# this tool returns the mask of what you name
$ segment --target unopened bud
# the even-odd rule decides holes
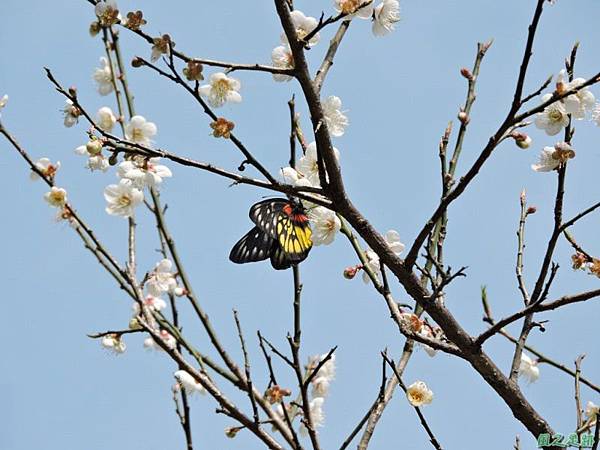
[[[346,279],[353,279],[361,268],[363,268],[359,265],[355,266],[348,267],[344,270],[343,275]]]
[[[238,428],[240,427],[227,427],[225,430],[225,435],[229,438],[235,438],[240,429]]]
[[[102,142],[98,139],[91,139],[86,145],[86,149],[89,154],[93,156],[98,156],[101,152],[103,147]]]
[[[535,206],[529,206],[526,211],[526,213],[527,215],[534,214],[537,212],[537,207]]]
[[[460,71],[461,75],[468,80],[471,81],[473,80],[473,75],[471,71],[468,68],[464,67],[460,69]]]
[[[530,147],[532,142],[532,141],[531,137],[524,133],[513,131],[515,132],[511,133],[511,137],[514,139],[517,146],[522,149],[526,149]]]
[[[180,287],[176,287],[173,292],[175,296],[180,297],[184,296],[188,294],[188,291],[184,288]]]
[[[118,162],[118,152],[114,152],[109,158],[109,165],[111,166],[115,166]]]
[[[457,117],[460,122],[465,125],[469,123],[470,119],[467,113],[466,112],[461,110],[458,114],[458,116]]]
[[[95,37],[101,30],[101,26],[99,22],[96,21],[91,23],[89,29],[89,33],[91,37]]]
[[[131,63],[132,67],[137,68],[141,67],[144,64],[142,59],[138,57],[134,57]]]
[[[70,88],[69,86],[68,92],[71,97],[76,98],[77,96],[77,88],[75,86],[71,86]]]
[[[129,329],[134,330],[141,329],[141,326],[136,318],[131,318],[128,325]]]

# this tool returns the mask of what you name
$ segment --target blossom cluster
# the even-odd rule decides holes
[[[551,136],[557,135],[570,125],[572,120],[583,120],[589,117],[600,127],[600,103],[596,103],[596,99],[594,95],[585,84],[586,80],[582,78],[574,78],[570,82],[564,69],[557,74],[554,92],[543,95],[541,99],[545,107],[541,112],[537,113],[534,122],[536,127],[544,131],[546,135]],[[535,172],[550,172],[558,169],[570,159],[575,158],[575,153],[569,142],[559,142],[552,146],[545,146],[539,156],[539,162],[531,166]],[[512,136],[519,147],[528,148],[531,143],[531,138],[523,133],[513,132]],[[568,95],[572,91],[577,91]]]

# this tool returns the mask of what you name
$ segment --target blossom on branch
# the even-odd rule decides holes
[[[554,147],[545,147],[540,154],[538,163],[531,166],[534,171],[539,172],[549,172],[558,168],[561,164],[565,164],[570,159],[575,158],[575,153],[571,146],[564,142],[556,143]]]
[[[597,420],[597,417],[600,412],[600,406],[597,405],[591,401],[588,401],[586,405],[585,412],[586,417],[589,422]]]
[[[335,212],[327,208],[321,206],[317,206],[309,210],[308,214],[312,227],[312,240],[314,245],[328,245],[332,243],[335,238],[336,233],[341,229],[341,221]]]
[[[183,73],[187,80],[192,81],[200,81],[204,80],[203,71],[203,65],[199,62],[191,60],[187,62],[187,67],[183,68]]]
[[[322,426],[324,422],[324,414],[322,408],[324,401],[324,397],[317,397],[309,402],[309,413],[313,428],[323,427]],[[304,423],[300,427],[301,434],[305,436],[308,435],[308,431]]]
[[[96,123],[100,129],[108,133],[112,132],[113,128],[117,121],[117,119],[110,107],[105,107],[100,108],[97,112],[96,119]]]
[[[67,193],[65,189],[53,186],[50,191],[45,194],[44,198],[50,206],[56,207],[60,207],[60,208],[64,207],[67,202]]]
[[[222,137],[226,139],[229,139],[231,135],[231,131],[234,129],[235,125],[234,123],[220,116],[217,120],[210,123],[210,126],[213,130],[212,135],[217,138]]]
[[[96,4],[95,9],[95,13],[98,18],[100,25],[104,27],[109,27],[120,22],[121,17],[115,0],[101,0]]]
[[[410,404],[415,407],[419,407],[431,403],[433,399],[433,393],[427,386],[423,381],[417,381],[408,386],[406,393],[407,398]]]
[[[172,171],[166,166],[159,164],[160,157],[147,158],[137,155],[132,158],[127,160],[119,164],[117,171],[117,176],[124,180],[130,180],[133,185],[139,189],[147,187],[155,187],[161,184],[164,178],[172,177]]]
[[[563,103],[558,101],[549,105],[541,112],[536,114],[535,125],[538,129],[543,129],[546,133],[548,135],[552,136],[557,134],[569,124],[569,119],[568,114]],[[553,95],[551,94],[545,94],[542,98],[542,103],[549,101]]]
[[[158,60],[163,54],[168,54],[171,48],[175,47],[175,43],[173,42],[168,34],[165,34],[160,37],[154,38],[153,43],[151,55],[151,61],[154,62]]]
[[[385,240],[390,249],[397,255],[398,255],[404,250],[405,246],[400,240],[399,233],[394,230],[388,230],[384,237]],[[368,264],[364,265],[377,275],[379,275],[381,271],[380,262],[380,258],[372,249],[368,248],[365,252],[365,256]],[[370,282],[369,274],[365,271],[363,271],[363,280],[366,284]]]
[[[395,25],[400,19],[400,11],[399,2],[396,0],[384,0],[373,10],[373,20],[372,31],[375,36],[383,36],[391,32],[395,29]]]
[[[109,350],[115,354],[121,354],[125,352],[126,348],[126,344],[122,340],[120,335],[114,334],[108,334],[101,339],[101,344],[105,349]]]
[[[132,117],[129,123],[125,125],[125,135],[126,139],[135,143],[145,146],[150,146],[152,142],[151,138],[155,136],[157,132],[157,128],[155,124],[146,120],[143,116],[137,115]]]
[[[298,160],[297,169],[303,176],[307,178],[311,185],[317,187],[321,186],[319,175],[318,165],[317,146],[316,142],[312,142],[307,146],[305,154]],[[339,155],[340,153],[336,147],[333,148],[335,157],[339,160]]]
[[[149,294],[156,297],[160,297],[164,293],[173,292],[177,286],[177,282],[175,278],[175,274],[172,272],[173,264],[169,259],[163,259],[157,263],[153,271],[149,275],[146,285],[147,290]]]
[[[345,20],[356,17],[363,19],[368,19],[372,17],[373,11],[373,0],[334,0],[334,6],[336,10],[340,13],[346,14]]]
[[[164,330],[160,330],[159,334],[162,341],[168,348],[173,349],[176,347],[177,342],[175,338],[167,331],[163,329]],[[155,350],[159,351],[164,349],[159,345],[157,344],[152,336],[150,336],[144,340],[143,347],[149,350]]]
[[[534,382],[538,379],[540,375],[540,371],[538,366],[538,362],[533,360],[526,354],[522,352],[519,368],[518,367],[519,376],[524,378],[528,381],[528,385]]]
[[[159,297],[151,295],[147,295],[143,302],[144,306],[148,308],[149,310],[154,311],[160,311],[166,308],[167,304],[165,300]],[[137,301],[132,304],[133,316],[136,317],[141,312],[140,305]]]
[[[135,11],[127,12],[126,19],[122,21],[123,26],[124,26],[131,30],[135,31],[139,30],[142,26],[147,24],[147,21],[143,17],[143,12],[139,10]]]
[[[572,114],[573,118],[580,120],[585,118],[587,112],[592,111],[595,104],[595,97],[591,91],[586,87],[581,89],[576,93],[563,98],[561,101],[564,105],[567,113]],[[565,81],[566,72],[564,69],[559,72],[557,79],[557,91],[559,94],[578,87],[585,83],[585,78],[576,78],[570,82]]]
[[[318,26],[318,20],[313,17],[305,16],[303,12],[299,10],[293,10],[290,14],[292,22],[294,26],[298,40],[302,40]],[[314,46],[320,41],[320,34],[316,33],[307,43],[310,48]],[[282,44],[287,45],[289,44],[286,34],[282,32],[281,39]]]
[[[274,48],[271,55],[273,66],[279,69],[294,69],[294,61],[292,53],[289,45],[283,45]],[[290,81],[293,77],[289,75],[283,74],[273,74],[273,80],[280,82]]]
[[[186,393],[192,395],[198,393],[202,394],[202,395],[206,394],[206,390],[191,374],[184,370],[179,370],[174,372],[174,376],[178,383],[180,387],[184,389]]]
[[[201,96],[207,97],[209,104],[214,107],[222,107],[226,102],[236,103],[240,103],[242,98],[238,91],[241,89],[241,83],[236,79],[228,77],[224,72],[218,72],[211,75],[209,84],[201,86],[198,90]]]
[[[102,96],[106,96],[113,92],[114,88],[112,68],[109,61],[106,57],[100,57],[100,67],[96,68],[93,74],[93,78],[97,85],[97,89],[98,93]]]
[[[144,196],[143,192],[135,187],[131,182],[123,182],[107,186],[104,191],[104,197],[108,204],[105,209],[108,214],[111,215],[121,216],[125,218],[132,217],[134,216],[135,208],[143,202]]]
[[[70,99],[66,99],[65,106],[63,109],[64,119],[64,126],[69,128],[73,126],[78,123],[78,120],[81,114],[81,112],[73,103]]]
[[[92,171],[99,171],[106,172],[110,165],[108,159],[101,153],[102,147],[101,141],[97,139],[90,140],[86,145],[79,146],[75,149],[75,153],[79,155],[88,156],[88,160],[86,167]]]
[[[335,378],[335,373],[336,369],[335,362],[335,354],[333,354],[319,369],[317,373],[311,382],[312,388],[312,394],[314,398],[325,397],[328,393],[330,384]],[[328,356],[326,355],[320,355],[311,357],[307,368],[312,371]]]
[[[345,129],[349,124],[348,117],[341,112],[342,103],[340,98],[336,96],[329,96],[326,100],[322,102],[322,106],[325,120],[328,129],[331,135],[335,137],[339,137],[343,136]]]
[[[57,171],[58,171],[61,165],[59,160],[54,164],[47,158],[40,158],[35,162],[35,166],[44,176],[50,180],[53,180]],[[38,180],[41,177],[33,170],[30,175],[31,180],[34,181]]]

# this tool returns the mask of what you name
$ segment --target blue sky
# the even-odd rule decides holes
[[[0,142],[0,166],[5,194],[3,276],[5,289],[0,326],[5,341],[0,379],[0,449],[160,449],[184,446],[169,394],[174,366],[164,355],[145,352],[140,337],[127,338],[128,352],[119,358],[107,354],[85,334],[127,326],[131,306],[66,225],[53,222],[54,213],[43,201],[44,186],[29,181],[25,165],[5,142]],[[341,97],[351,122],[345,136],[336,140],[348,189],[355,203],[379,230],[397,229],[405,243],[411,242],[437,202],[439,191],[437,145],[444,128],[464,101],[465,83],[458,70],[472,65],[477,42],[495,38],[482,66],[477,98],[458,173],[472,162],[505,115],[510,102],[534,1],[401,1],[403,19],[390,37],[373,38],[368,22],[353,22],[322,92]],[[102,190],[116,175],[88,173],[73,149],[85,142],[85,125],[65,129],[60,112],[64,102],[45,79],[42,67],[48,65],[65,85],[77,85],[80,99],[92,112],[114,100],[96,94],[90,74],[103,54],[101,41],[86,34],[94,13],[86,1],[3,0],[0,40],[0,94],[9,93],[10,101],[1,118],[34,157],[47,156],[63,164],[58,180],[80,212],[120,260],[125,260],[126,221],[105,215]],[[268,264],[232,265],[227,258],[230,246],[250,227],[246,209],[267,192],[248,187],[228,187],[229,181],[169,163],[175,175],[163,185],[163,200],[169,204],[167,217],[199,297],[231,353],[241,361],[231,310],[237,308],[249,341],[256,383],[265,384],[267,376],[254,335],[257,329],[282,348],[292,325],[292,272],[273,272]],[[528,222],[525,277],[532,284],[550,232],[555,176],[530,170],[541,148],[556,141],[531,127],[532,149],[523,152],[510,143],[502,145],[461,200],[451,208],[446,257],[452,267],[468,266],[468,276],[449,288],[447,305],[472,334],[484,329],[478,291],[485,284],[497,318],[521,307],[514,272],[519,193],[524,187],[538,211]],[[320,433],[324,448],[337,448],[374,399],[379,385],[380,351],[386,347],[397,359],[403,344],[381,300],[369,285],[341,278],[343,268],[354,263],[353,251],[340,236],[331,246],[315,248],[303,266],[303,359],[337,346],[338,374],[325,405],[326,425]],[[180,50],[193,56],[242,62],[269,62],[271,49],[278,44],[280,29],[272,2],[119,1],[122,10],[143,9],[150,34],[170,33]],[[477,448],[482,438],[490,450],[510,448],[516,433],[521,435],[524,449],[536,448],[533,440],[496,395],[463,361],[440,354],[432,359],[418,350],[406,369],[405,382],[424,379],[435,393],[434,402],[423,410],[444,448]],[[242,160],[229,142],[210,138],[207,118],[187,94],[145,69],[128,69],[138,112],[158,124],[157,144],[172,151],[234,170]],[[236,73],[242,84],[243,104],[223,107],[222,114],[235,122],[237,136],[273,171],[287,163],[287,99],[301,91],[296,83],[274,83],[268,74]],[[584,77],[597,73],[599,32],[593,20],[600,12],[600,3],[590,0],[561,0],[545,9],[525,90],[532,91],[551,74],[559,71],[574,42],[581,42],[575,74]],[[529,343],[571,367],[578,354],[585,352],[584,375],[599,381],[600,361],[595,324],[600,308],[595,301],[538,316],[549,321],[546,333],[533,332]],[[574,146],[578,155],[568,169],[565,212],[567,218],[598,199],[599,129],[588,122],[577,122]],[[575,425],[572,379],[544,365],[540,381],[523,389],[533,405],[557,430],[568,434]],[[408,403],[399,395],[389,407],[372,441],[372,449],[424,449],[430,445]],[[194,437],[198,448],[263,448],[246,433],[228,441],[222,430],[233,422],[213,412],[216,405],[208,396],[192,399]],[[598,287],[598,279],[570,270],[570,249],[562,241],[555,256],[561,267],[551,298]],[[151,217],[139,216],[139,266],[149,270],[159,258]],[[598,217],[591,216],[574,228],[575,236],[596,254]],[[504,371],[509,369],[512,347],[499,336],[485,346]],[[150,56],[150,48],[124,31],[122,44],[128,60],[134,55]],[[186,306],[185,331],[205,350],[208,341]],[[296,1],[297,8],[317,18],[322,10],[333,11],[329,2]],[[322,43],[309,52],[314,70],[334,29],[323,32]],[[583,386],[583,399],[600,403],[598,396]],[[228,390],[228,395],[249,410],[245,397]],[[294,377],[279,365],[280,378],[291,385]],[[400,287],[393,286],[397,300],[407,300]]]

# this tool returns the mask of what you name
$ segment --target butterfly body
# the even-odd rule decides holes
[[[269,257],[273,267],[277,270],[286,269],[304,260],[312,248],[311,230],[308,218],[302,205],[297,201],[285,199],[269,199],[254,204],[250,209],[249,216],[255,226],[235,244],[230,253],[229,257],[232,262],[240,264],[265,260]]]

